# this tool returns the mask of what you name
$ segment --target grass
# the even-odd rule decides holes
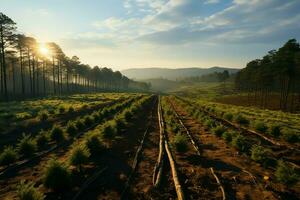
[[[234,139],[233,137],[232,143],[233,147],[235,147],[238,151],[242,152],[246,152],[248,150],[247,141],[246,143],[246,138],[244,137],[245,136],[240,135],[236,136]]]
[[[51,159],[48,163],[44,171],[43,182],[45,187],[51,189],[56,192],[62,192],[71,187],[71,173],[67,166],[61,163],[55,159]]]
[[[69,121],[66,128],[66,132],[70,135],[75,135],[76,134],[78,130],[74,122]]]
[[[45,199],[45,195],[41,192],[35,187],[34,188],[34,183],[32,182],[31,181],[26,183],[23,179],[18,185],[17,188],[17,196],[19,200],[43,200]]]
[[[82,165],[87,163],[89,159],[90,155],[89,149],[84,145],[76,143],[75,143],[70,153],[69,157],[69,161],[71,165],[76,166],[79,172],[82,172]]]
[[[188,149],[188,138],[184,135],[179,133],[175,135],[172,141],[172,144],[175,148],[177,152],[179,152],[183,153],[187,151]]]
[[[85,141],[85,145],[88,149],[91,154],[91,156],[95,157],[101,155],[101,154],[105,149],[106,148],[104,144],[98,135],[93,134],[93,135],[88,136]]]
[[[219,137],[223,136],[222,135],[226,130],[226,128],[224,126],[220,125],[214,128],[213,129],[214,134]]]
[[[259,121],[255,122],[255,130],[259,132],[265,133],[268,129],[267,125],[262,121]]]
[[[0,155],[0,165],[4,166],[9,165],[13,163],[17,160],[18,155],[17,153],[12,146],[9,146],[5,147],[3,151]]]
[[[37,145],[35,140],[30,137],[32,136],[23,134],[23,136],[19,141],[17,145],[17,147],[19,154],[24,156],[25,157],[30,157],[35,153],[37,149]]]
[[[62,127],[58,126],[59,125],[54,125],[51,131],[50,138],[54,141],[58,143],[59,143],[65,140],[66,139],[63,131]]]
[[[276,170],[275,175],[277,180],[282,183],[286,185],[291,186],[295,184],[299,181],[299,175],[293,167],[283,161],[279,161]]]
[[[49,141],[48,133],[46,131],[42,130],[40,132],[35,138],[37,146],[39,149],[43,149],[47,144]]]
[[[270,158],[270,154],[271,150],[267,149],[264,147],[257,145],[253,145],[251,149],[251,159],[255,161],[264,165],[266,165],[269,158]]]

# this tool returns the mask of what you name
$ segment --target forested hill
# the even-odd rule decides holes
[[[124,75],[132,79],[142,80],[145,79],[162,78],[172,80],[180,79],[188,77],[200,76],[216,72],[222,72],[227,69],[229,73],[235,73],[239,71],[239,69],[220,67],[212,67],[210,68],[183,68],[179,69],[161,68],[134,68],[121,71]]]

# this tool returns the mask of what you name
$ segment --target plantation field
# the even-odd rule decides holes
[[[77,111],[84,107],[91,106],[95,105],[102,102],[116,99],[122,97],[122,94],[106,93],[108,94],[94,95],[96,94],[75,95],[59,97],[55,97],[40,99],[24,101],[7,102],[0,102],[0,126],[3,130],[5,124],[5,130],[8,125],[14,126],[21,123],[25,120],[32,119],[38,117],[40,113],[46,112],[52,116],[61,114],[70,110]],[[123,95],[125,97],[128,95]]]
[[[97,94],[85,94],[41,99],[34,101],[14,102],[5,105],[15,109],[6,111],[15,116],[22,112],[22,106],[27,107],[32,117],[20,119],[11,118],[10,128],[1,132],[0,169],[0,199],[24,199],[26,194],[33,200],[48,199],[187,199],[297,199],[300,194],[299,173],[299,142],[296,138],[299,134],[299,115],[210,102],[206,100],[197,100],[191,97],[182,98],[170,95],[161,96],[145,94],[113,93],[101,93]]]
[[[300,143],[300,114],[296,114],[279,111],[274,111],[265,109],[261,109],[254,107],[250,107],[238,106],[226,104],[216,103],[203,100],[193,100],[190,102],[196,105],[200,108],[208,111],[220,117],[223,117],[228,120],[238,122],[239,121],[238,117],[244,118],[245,122],[241,122],[241,126],[242,125],[256,131],[261,132],[269,136],[274,138],[279,139],[292,143]],[[280,127],[280,131],[275,133],[273,129],[276,127]]]

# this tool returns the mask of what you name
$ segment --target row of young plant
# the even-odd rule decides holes
[[[209,104],[204,103],[198,104],[197,102],[197,107],[224,119],[237,124],[246,128],[249,128],[260,133],[266,134],[266,135],[276,139],[281,139],[287,142],[292,143],[300,143],[300,134],[293,129],[286,126],[282,123],[278,123],[278,121],[270,120],[267,123],[269,117],[263,119],[255,115],[251,117],[242,114],[242,108],[236,109],[232,111],[234,109],[223,109],[217,104]],[[191,103],[189,100],[180,98],[182,100],[187,101]],[[283,120],[285,118],[280,118]]]
[[[241,153],[248,155],[251,159],[260,164],[266,168],[275,169],[275,176],[278,182],[282,183],[286,185],[291,186],[295,185],[299,180],[300,175],[298,171],[292,166],[288,163],[281,160],[277,160],[272,157],[272,153],[271,149],[266,148],[262,146],[256,144],[252,144],[251,139],[244,136],[235,130],[226,127],[221,124],[205,114],[201,109],[197,109],[196,107],[186,103],[180,99],[174,98],[172,99],[176,101],[176,103],[181,105],[191,116],[205,126],[208,132],[214,133],[218,137],[224,139],[226,143],[232,146],[236,149]]]
[[[86,103],[83,104],[83,105],[76,109],[73,106],[59,105],[56,110],[52,109],[46,109],[40,110],[37,114],[36,118],[41,122],[44,122],[48,120],[50,116],[52,117],[65,115],[66,114],[72,114],[79,113],[83,111],[96,109],[99,107],[101,107],[101,104],[105,103],[105,101],[93,101],[93,102],[88,104]],[[126,98],[121,97],[117,99],[118,102],[120,102]],[[116,99],[115,100],[111,99],[107,99],[111,102],[114,101],[116,101]]]
[[[169,134],[170,137],[171,135],[171,148],[173,148],[178,152],[182,153],[187,152],[189,144],[188,146],[189,141],[188,138],[182,129],[182,127],[177,118],[174,110],[169,103],[166,98],[167,97],[163,97],[161,103],[162,103],[164,120],[165,122],[166,129]]]
[[[18,160],[26,159],[34,156],[38,152],[48,149],[56,145],[62,144],[63,142],[72,140],[76,134],[83,132],[88,128],[103,121],[108,117],[114,114],[123,109],[132,103],[136,99],[140,98],[140,96],[136,97],[133,97],[123,102],[118,103],[108,107],[95,111],[91,114],[86,114],[85,116],[79,117],[75,120],[69,120],[65,128],[54,123],[51,129],[47,131],[41,130],[35,137],[30,134],[23,134],[23,136],[18,142],[15,147],[11,146],[6,146],[0,154],[0,166],[6,166],[10,165]]]
[[[59,195],[76,187],[74,179],[79,175],[85,178],[89,177],[91,172],[85,171],[85,164],[93,164],[95,168],[103,165],[103,161],[99,161],[99,159],[104,152],[109,148],[109,144],[113,142],[114,137],[121,134],[123,130],[129,126],[129,122],[138,117],[143,113],[141,111],[145,105],[150,103],[153,97],[146,96],[135,101],[121,112],[120,112],[111,120],[105,121],[105,123],[97,126],[96,128],[88,132],[83,139],[74,144],[70,151],[68,152],[67,161],[69,162],[61,162],[54,158],[48,162],[43,172],[42,181],[44,187]],[[34,182],[21,182],[17,188],[17,195],[20,200],[41,200],[45,198],[45,195],[41,192],[41,188],[35,186]]]

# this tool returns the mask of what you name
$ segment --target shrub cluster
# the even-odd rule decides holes
[[[255,161],[263,164],[266,165],[270,155],[270,150],[258,145],[253,145],[251,149],[251,159]]]
[[[47,144],[49,139],[48,137],[48,133],[46,131],[42,130],[41,130],[37,136],[35,137],[36,143],[38,148],[40,149],[44,148]]]
[[[238,150],[242,152],[244,152],[248,150],[248,146],[246,140],[247,139],[243,136],[241,135],[236,136],[234,139],[233,137],[232,143],[233,147],[234,147]]]
[[[95,134],[92,135],[87,137],[85,141],[85,144],[91,154],[91,156],[96,156],[100,154],[104,151],[105,147],[105,146],[99,137]]]
[[[263,122],[262,121],[258,121],[256,122],[255,123],[255,130],[260,132],[265,133],[268,129],[267,125]]]
[[[44,200],[45,196],[44,194],[40,192],[37,188],[34,187],[34,183],[32,182],[25,183],[25,181],[21,181],[17,187],[17,195],[18,199],[23,200]]]
[[[249,125],[249,120],[247,118],[240,114],[239,114],[235,117],[235,121],[239,124],[244,125]]]
[[[226,128],[223,126],[222,125],[215,127],[213,130],[214,134],[219,137],[223,135],[222,134],[226,131]]]
[[[76,166],[79,172],[83,171],[82,170],[82,165],[87,163],[90,155],[90,153],[87,147],[83,144],[75,144],[72,149],[70,153],[69,160],[71,165]]]
[[[40,120],[42,121],[46,121],[49,117],[49,115],[47,111],[41,111],[38,115]]]
[[[78,131],[76,126],[74,122],[69,121],[66,128],[66,132],[70,135],[75,135],[77,132]]]
[[[173,139],[172,143],[174,146],[177,152],[186,152],[188,149],[188,138],[184,135],[179,133],[175,135]]]
[[[233,118],[233,114],[229,112],[225,113],[224,113],[223,117],[225,117],[223,118],[229,121],[231,121]]]
[[[287,163],[283,161],[279,161],[276,170],[275,175],[277,180],[282,183],[289,186],[293,185],[299,181],[299,175],[293,167],[292,167]]]
[[[30,137],[32,136],[28,135],[25,135],[23,132],[23,136],[19,141],[17,145],[18,152],[25,157],[29,157],[33,155],[37,149],[37,145],[35,140]]]
[[[3,151],[0,155],[0,165],[7,165],[11,164],[17,160],[17,154],[15,150],[14,150],[12,146],[7,146],[9,147],[5,147]]]
[[[43,181],[44,179],[44,186],[53,190],[57,192],[61,192],[67,189],[71,186],[71,173],[67,166],[66,166],[62,164],[56,160],[55,159],[51,159],[48,163],[45,169],[44,174]]]
[[[65,136],[63,130],[60,126],[54,125],[51,131],[51,132],[50,136],[52,140],[57,142],[57,143],[61,142],[65,140]]]

